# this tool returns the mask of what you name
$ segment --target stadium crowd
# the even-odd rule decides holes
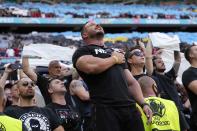
[[[0,8],[0,16],[3,17],[16,17],[49,18],[53,17],[54,18],[122,18],[143,19],[175,19],[179,20],[184,19],[196,19],[197,15],[196,14],[197,10],[195,5],[182,5],[180,4],[172,6],[158,5],[138,5],[110,4],[90,4],[92,5],[86,4],[67,4],[63,3],[59,4],[51,5],[40,3],[29,3],[25,2],[20,5],[19,4],[7,3],[3,3],[1,7]],[[138,12],[135,12],[137,8]]]
[[[9,18],[14,21],[17,17],[36,18],[59,18],[64,18],[69,21],[75,18],[89,19],[83,26],[80,32],[44,33],[33,32],[29,34],[24,34],[4,33],[0,34],[0,130],[5,131],[96,131],[197,131],[197,56],[196,33],[175,32],[175,33],[169,32],[165,34],[132,32],[132,33],[113,34],[105,33],[103,27],[90,19],[103,18],[104,20],[111,19],[127,19],[135,21],[153,19],[153,20],[164,19],[182,22],[188,21],[195,24],[197,16],[197,9],[195,5],[184,5],[180,4],[171,6],[148,4],[101,4],[86,4],[82,3],[78,4],[58,3],[62,0],[54,0],[55,4],[47,0],[44,2],[53,4],[34,3],[28,2],[20,3],[22,0],[17,1],[21,4],[11,3],[2,3],[0,6],[0,17]],[[66,55],[60,60],[59,58],[51,59],[52,54],[60,55],[65,48],[72,50],[67,50]],[[174,62],[168,71],[168,60]],[[47,67],[42,67],[42,61],[47,62]],[[96,2],[100,0],[85,0],[85,2]],[[37,62],[38,66],[33,65],[31,61]],[[166,37],[172,40],[165,43]],[[188,65],[184,70],[182,65],[186,65],[186,61]],[[70,0],[71,3],[79,0]],[[153,37],[160,37],[160,40]],[[63,50],[56,50],[60,47]],[[40,52],[35,52],[37,48]],[[43,54],[46,59],[42,59]],[[172,56],[168,56],[171,52]],[[109,3],[115,0],[110,0]]]
[[[147,41],[137,38],[133,39],[127,44],[118,43],[116,44],[108,43],[104,44],[104,32],[102,27],[93,22],[89,22],[84,25],[81,33],[82,39],[76,47],[76,43],[72,44],[77,48],[72,59],[74,68],[67,67],[57,60],[51,60],[49,64],[46,72],[36,70],[31,68],[29,61],[33,56],[22,54],[22,63],[19,62],[6,65],[0,80],[0,110],[6,114],[1,120],[1,129],[9,127],[13,131],[21,130],[36,131],[40,130],[49,131],[49,130],[60,131],[64,130],[69,131],[125,131],[136,130],[140,131],[145,129],[147,131],[157,130],[186,131],[196,131],[197,127],[196,100],[196,57],[196,45],[187,45],[180,44],[181,51],[185,53],[185,57],[192,66],[183,73],[182,82],[184,83],[179,83],[176,79],[181,61],[180,52],[174,50],[174,66],[166,73],[166,66],[161,57],[162,49],[152,47],[151,41]],[[14,73],[17,74],[15,78],[8,76]],[[52,41],[51,43],[57,44],[63,46],[61,43]],[[36,94],[42,94],[39,99]],[[29,46],[24,44],[21,46]],[[72,43],[72,40],[67,43]]]

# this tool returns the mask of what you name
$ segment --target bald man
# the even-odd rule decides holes
[[[138,81],[141,87],[143,95],[145,98],[152,96],[156,97],[159,96],[157,89],[157,87],[156,83],[151,77],[147,76],[144,76],[140,78],[139,79]]]
[[[146,76],[143,76],[139,78],[138,81],[141,87],[143,95],[145,99],[145,100],[150,106],[153,112],[153,117],[152,121],[150,125],[147,125],[147,120],[140,108],[140,110],[142,113],[142,117],[144,124],[145,130],[148,131],[152,131],[153,129],[158,130],[166,130],[171,131],[180,130],[179,118],[179,114],[175,104],[173,101],[168,100],[157,97],[158,95],[157,90],[157,86],[154,80],[150,77]]]

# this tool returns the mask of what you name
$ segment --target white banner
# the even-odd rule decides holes
[[[179,37],[176,35],[172,36],[166,35],[168,34],[161,33],[157,32],[159,33],[149,33],[149,36],[151,40],[154,47],[165,48],[163,49],[173,50],[180,51],[179,43],[180,43]]]
[[[22,53],[22,56],[29,56],[30,67],[31,66],[48,66],[49,62],[52,60],[68,61],[71,62],[72,60],[72,56],[75,50],[68,47],[64,47],[50,44],[31,44],[27,46],[24,46]]]

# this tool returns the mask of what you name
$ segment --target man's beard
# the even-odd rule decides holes
[[[29,99],[29,100],[34,98],[34,94],[30,95],[22,95],[20,96],[24,99]]]
[[[98,39],[98,40],[103,38],[104,36],[104,32],[100,31],[98,32],[97,32],[94,34],[90,35],[90,38]]]
[[[166,70],[164,69],[156,69],[157,72],[160,72],[162,73]]]

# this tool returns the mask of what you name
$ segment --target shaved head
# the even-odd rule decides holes
[[[138,81],[141,87],[144,97],[147,97],[151,95],[151,96],[155,96],[157,92],[154,90],[158,90],[153,88],[157,87],[156,86],[156,83],[155,82],[151,77],[147,76],[142,76],[142,77],[138,79]]]

